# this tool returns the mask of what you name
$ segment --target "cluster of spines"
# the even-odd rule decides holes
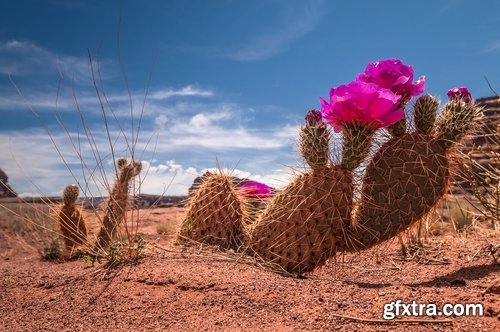
[[[427,94],[417,99],[414,106],[414,113],[415,125],[417,132],[429,135],[434,127],[436,116],[439,106],[439,102],[436,98],[432,96]]]

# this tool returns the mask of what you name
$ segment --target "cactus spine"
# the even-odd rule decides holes
[[[125,158],[121,158],[117,161],[118,175],[106,204],[105,213],[100,230],[97,237],[96,248],[101,249],[108,247],[111,242],[115,239],[119,227],[125,219],[125,215],[129,204],[129,193],[130,181],[142,171],[142,164],[139,162],[133,162],[129,163]]]
[[[63,194],[63,205],[59,213],[58,220],[61,231],[63,235],[66,249],[70,250],[76,246],[85,243],[87,238],[87,232],[84,220],[80,210],[75,204],[79,194],[79,189],[77,185],[69,185],[65,187]]]

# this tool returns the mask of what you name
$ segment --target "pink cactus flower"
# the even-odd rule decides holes
[[[305,119],[308,126],[315,127],[320,126],[323,122],[322,113],[319,111],[314,109],[307,112]]]
[[[390,59],[377,61],[368,64],[364,72],[358,75],[357,80],[369,83],[374,83],[383,88],[389,89],[398,95],[402,96],[401,102],[406,103],[414,96],[421,94],[424,90],[425,86],[425,76],[420,76],[418,80],[413,84],[414,72],[412,67],[404,64],[401,60],[392,58]]]
[[[376,84],[359,81],[354,81],[346,85],[341,85],[330,90],[330,99],[329,103],[320,97],[322,115],[326,122],[333,126],[335,131],[339,132],[346,128],[350,123],[357,122],[372,128],[373,130],[393,124],[404,117],[403,109],[398,107],[401,97],[392,92],[391,90],[383,88]]]
[[[268,186],[265,184],[259,182],[253,181],[245,183],[243,185],[239,187],[240,192],[244,197],[249,198],[268,198],[272,196],[272,189]]]
[[[450,89],[447,94],[450,100],[453,99],[460,99],[469,104],[472,100],[472,96],[468,88],[464,87],[458,87],[456,88]]]

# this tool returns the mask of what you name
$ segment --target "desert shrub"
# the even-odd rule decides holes
[[[48,261],[53,261],[60,260],[63,256],[62,250],[59,241],[57,237],[52,237],[49,241],[45,243],[42,249],[41,254],[42,259]]]

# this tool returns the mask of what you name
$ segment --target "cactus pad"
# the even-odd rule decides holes
[[[191,199],[188,204],[188,211],[183,221],[179,235],[180,242],[186,239],[219,246],[226,249],[239,247],[241,245],[243,230],[243,220],[246,219],[244,206],[240,200],[239,195],[232,182],[230,177],[220,174],[215,174],[211,173],[206,175]]]
[[[300,176],[291,184],[273,198],[268,207],[262,214],[251,234],[250,245],[257,256],[290,272],[301,273],[308,272],[321,265],[338,250],[343,250],[338,246],[344,246],[343,229],[345,224],[349,222],[352,205],[353,186],[351,173],[337,166],[323,168],[318,171],[307,173]]]
[[[363,182],[362,191],[362,198],[354,227],[349,238],[351,248],[358,250],[370,247],[394,236],[413,224],[429,211],[446,192],[449,178],[448,161],[443,147],[432,137],[418,133],[414,133],[394,138],[381,147],[368,166]]]

